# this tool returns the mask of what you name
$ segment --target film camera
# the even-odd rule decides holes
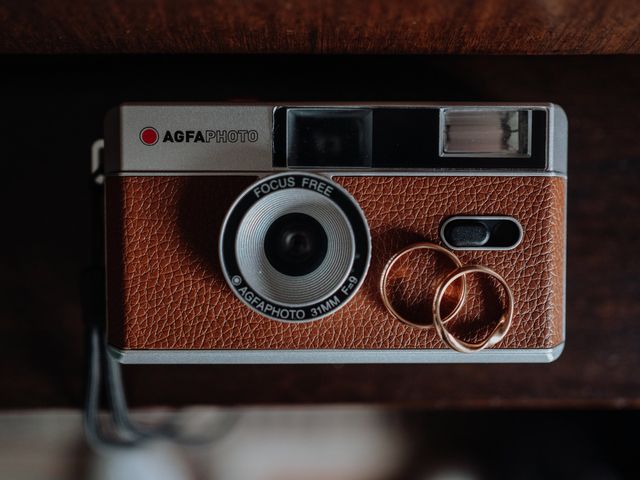
[[[180,105],[125,104],[109,112],[105,126],[108,336],[111,353],[124,363],[346,363],[441,362],[545,362],[557,359],[564,345],[565,235],[567,120],[561,108],[552,104],[419,104],[249,105],[223,104]]]

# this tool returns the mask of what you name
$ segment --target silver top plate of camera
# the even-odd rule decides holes
[[[168,175],[247,172],[262,172],[271,173],[289,168],[357,173],[364,171],[369,175],[379,172],[388,175],[398,170],[404,175],[566,175],[567,121],[563,110],[556,105],[547,103],[515,104],[396,103],[284,104],[125,104],[112,110],[106,120],[107,137],[117,140],[106,143],[106,174],[164,174]],[[407,133],[409,129],[416,132],[414,138],[433,138],[433,149],[419,155],[411,168],[401,164],[395,165],[392,159],[371,164],[293,165],[291,160],[293,153],[284,146],[278,151],[279,136],[283,136],[283,142],[298,145],[305,142],[291,142],[291,119],[297,117],[300,135],[304,135],[310,112],[349,115],[365,127],[355,133],[362,143],[367,141],[365,128],[374,128],[377,136],[369,147],[377,157],[385,156],[385,146],[378,139],[385,134],[392,140]],[[435,122],[423,122],[419,116],[414,123],[409,119],[402,130],[384,132],[398,122],[377,120],[392,111],[398,111],[401,119],[422,111],[434,111]],[[354,150],[349,138],[336,138],[335,132],[328,130],[323,138],[310,138],[312,142],[322,143],[325,153],[347,141],[345,156]],[[531,166],[533,128],[545,140],[535,153],[539,157],[544,156],[544,163]],[[284,112],[287,134],[277,125],[279,112]],[[540,127],[535,126],[537,112],[546,113]],[[373,127],[366,118],[367,111],[374,112]],[[503,159],[502,162],[485,163],[487,158]],[[278,156],[290,157],[278,163]],[[461,167],[460,158],[469,159]]]

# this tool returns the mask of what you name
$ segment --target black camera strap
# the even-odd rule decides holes
[[[94,449],[98,450],[134,447],[153,439],[166,439],[182,444],[204,444],[213,442],[225,435],[235,424],[238,417],[238,413],[226,413],[222,420],[209,427],[206,434],[197,436],[187,436],[182,433],[174,416],[161,424],[154,427],[139,425],[130,418],[120,364],[109,354],[105,335],[106,327],[106,319],[104,223],[104,171],[102,157],[103,141],[99,140],[92,146],[92,162],[90,187],[91,205],[91,266],[83,272],[80,283],[83,322],[85,326],[85,384],[84,427],[87,440]],[[101,396],[104,392],[109,407],[108,416],[109,422],[103,422],[100,413]]]

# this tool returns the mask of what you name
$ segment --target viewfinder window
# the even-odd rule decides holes
[[[373,113],[371,109],[361,108],[344,109],[324,108],[289,108],[287,112],[286,155],[288,167],[328,167],[332,168],[349,167],[370,167],[372,163],[372,137]]]

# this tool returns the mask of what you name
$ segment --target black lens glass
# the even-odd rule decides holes
[[[311,216],[300,213],[291,213],[279,217],[269,228],[265,236],[264,247],[267,258],[274,268],[285,275],[298,276],[309,274],[319,267],[326,256],[328,241],[326,233],[321,224]]]

